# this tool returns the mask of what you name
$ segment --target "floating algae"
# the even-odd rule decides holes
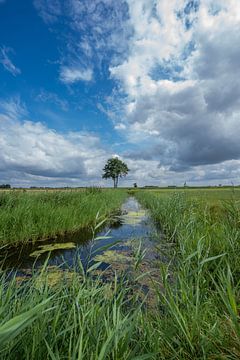
[[[20,274],[16,276],[15,275],[15,279],[17,286],[21,286],[22,283],[29,281],[31,281],[31,282],[35,288],[40,289],[44,286],[46,285],[51,287],[58,286],[60,285],[58,284],[63,284],[69,283],[75,279],[81,280],[81,276],[78,272],[69,270],[64,270],[62,269],[58,266],[47,266],[43,271],[42,269],[37,273],[36,273],[34,277],[32,277],[32,273],[30,270],[26,269]]]
[[[122,215],[121,218],[121,223],[127,225],[131,225],[135,226],[136,225],[140,225],[145,217],[146,217],[146,211],[144,210],[140,210],[138,211],[128,211],[127,214]]]
[[[31,257],[37,257],[40,255],[44,254],[44,253],[53,251],[57,250],[72,249],[76,247],[76,243],[75,245],[73,242],[69,242],[67,243],[63,243],[51,244],[39,246],[38,249],[30,254]]]
[[[64,271],[56,266],[57,267],[52,267],[46,271],[42,273],[37,277],[36,278],[34,282],[34,286],[38,289],[40,289],[46,284],[51,287],[58,286],[60,284],[67,283],[65,282],[70,283],[77,275],[80,279],[80,275],[73,271],[68,271],[66,270]]]
[[[103,262],[111,264],[118,262],[123,263],[128,263],[130,260],[130,256],[123,252],[121,252],[117,250],[108,250],[100,254],[95,256],[94,260],[97,262]]]

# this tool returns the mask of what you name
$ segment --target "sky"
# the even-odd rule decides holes
[[[13,186],[110,186],[112,182],[102,179],[102,170],[108,158],[116,155],[127,164],[130,170],[128,176],[120,181],[121,186],[132,186],[135,181],[139,186],[150,185],[199,185],[240,184],[240,0],[234,0],[25,0],[0,0],[0,183],[9,183]]]

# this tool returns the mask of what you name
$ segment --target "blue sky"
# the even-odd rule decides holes
[[[128,177],[122,181],[122,185],[129,186],[135,181],[140,185],[167,185],[188,183],[195,185],[199,184],[240,183],[240,143],[238,138],[240,106],[240,86],[237,80],[240,74],[239,51],[240,21],[238,0],[201,0],[118,0],[65,0],[0,0],[0,183],[8,182],[15,186],[47,185],[52,186],[111,185],[101,179],[102,168],[109,157],[117,155],[127,163],[131,171]]]
[[[112,125],[105,115],[98,109],[97,105],[102,96],[110,95],[113,87],[112,82],[107,75],[102,75],[96,70],[94,79],[90,81],[77,81],[68,88],[68,82],[61,81],[59,75],[61,64],[65,62],[65,56],[71,58],[72,54],[64,53],[67,42],[68,31],[63,24],[46,23],[39,15],[33,1],[27,0],[23,2],[9,0],[1,5],[0,20],[0,41],[5,53],[14,64],[17,70],[12,72],[1,67],[2,96],[6,97],[13,94],[19,95],[28,108],[32,118],[38,120],[43,117],[48,126],[52,127],[58,131],[77,131],[81,130],[102,132],[111,131]],[[80,51],[77,56],[80,58],[85,55]],[[84,36],[84,30],[79,36]]]

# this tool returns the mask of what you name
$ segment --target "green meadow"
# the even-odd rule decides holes
[[[180,194],[184,194],[188,198],[197,200],[201,200],[205,202],[212,203],[216,202],[220,203],[225,200],[240,200],[240,187],[221,187],[217,188],[215,187],[211,188],[209,187],[203,188],[180,188],[174,189],[166,188],[152,189],[144,190],[150,192],[163,197],[167,197],[174,193]]]
[[[124,275],[116,273],[114,280],[104,282],[101,276],[92,276],[94,269],[90,268],[85,272],[55,270],[54,276],[49,274],[47,262],[40,271],[33,271],[32,276],[22,281],[17,274],[12,273],[10,278],[6,271],[1,271],[0,294],[0,359],[7,359],[146,359],[240,359],[240,353],[240,194],[239,189],[183,189],[131,190],[131,194],[148,210],[156,226],[163,233],[156,243],[159,259],[157,266],[159,274],[159,280],[152,279],[156,300],[153,307],[148,305],[147,296],[143,300],[133,289],[134,278],[129,282]],[[59,232],[70,231],[86,226],[94,226],[97,212],[106,217],[118,208],[127,196],[127,191],[123,190],[94,191],[1,193],[0,220],[1,242],[3,244],[34,240]],[[145,261],[138,252],[138,261]],[[142,278],[148,274],[141,273]]]

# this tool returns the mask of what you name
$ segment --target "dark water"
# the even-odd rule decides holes
[[[2,254],[1,260],[5,268],[11,269],[15,269],[20,273],[33,268],[37,268],[41,267],[48,257],[48,265],[65,269],[76,269],[79,265],[79,258],[85,269],[96,261],[101,261],[100,269],[104,270],[110,265],[118,267],[122,263],[122,268],[128,266],[131,262],[140,245],[142,250],[146,249],[144,259],[145,263],[154,261],[158,256],[155,248],[156,240],[159,244],[159,239],[161,235],[156,229],[147,212],[141,206],[135,198],[129,197],[122,206],[121,211],[121,215],[115,218],[113,224],[102,229],[99,233],[95,234],[95,238],[104,237],[94,241],[92,232],[84,230],[71,236],[67,235],[63,237],[48,241],[44,241],[12,249],[4,254]],[[61,249],[64,245],[68,248]]]

